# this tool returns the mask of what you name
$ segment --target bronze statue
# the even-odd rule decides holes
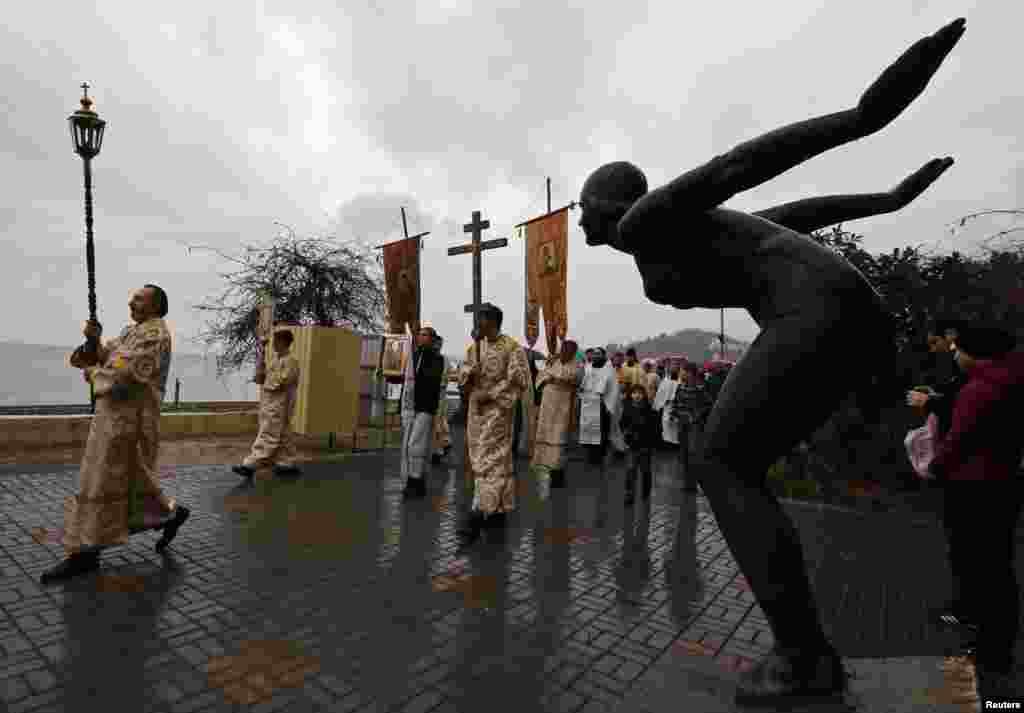
[[[880,296],[852,264],[802,233],[863,217],[895,211],[909,204],[954,163],[951,158],[933,159],[887,193],[810,198],[751,214],[720,208],[721,203],[827,150],[877,132],[898,116],[923,90],[965,31],[965,19],[959,19],[915,43],[872,84],[853,108],[786,126],[747,142],[649,193],[644,174],[629,162],[602,165],[586,180],[581,193],[581,220],[588,245],[607,245],[634,256],[649,300],[681,308],[746,307],[763,331],[731,372],[707,423],[704,450],[710,467],[699,479],[729,546],[774,631],[777,649],[740,680],[736,702],[761,705],[798,696],[841,693],[847,678],[840,659],[822,631],[796,529],[766,486],[767,469],[822,424],[849,394],[870,388],[864,362],[865,347],[873,360],[885,361],[893,351],[892,330]]]

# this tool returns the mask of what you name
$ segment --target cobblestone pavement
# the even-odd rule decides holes
[[[519,464],[519,507],[503,543],[485,542],[463,557],[456,550],[455,527],[469,500],[458,462],[432,468],[427,501],[402,503],[397,451],[362,454],[308,466],[300,480],[260,479],[246,487],[226,467],[180,466],[163,469],[165,488],[194,512],[165,557],[153,553],[156,535],[147,532],[104,554],[101,572],[47,588],[38,584],[39,574],[63,557],[58,543],[63,498],[77,489],[76,467],[0,466],[0,699],[12,713],[35,711],[368,711],[437,712],[503,710],[555,712],[649,710],[632,701],[643,687],[666,689],[666,672],[683,661],[735,672],[770,650],[772,635],[731,557],[704,498],[683,495],[670,456],[658,457],[653,502],[623,507],[623,466],[612,463],[603,474],[572,461],[568,486],[544,501]],[[805,544],[827,631],[845,658],[935,657],[952,650],[956,642],[931,630],[928,613],[949,595],[944,547],[938,523],[922,520],[916,528],[897,516],[855,514],[835,509],[791,506]],[[671,710],[680,710],[682,674],[669,674],[677,697]]]

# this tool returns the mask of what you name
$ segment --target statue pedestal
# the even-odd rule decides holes
[[[349,436],[357,431],[359,419],[361,376],[362,337],[343,327],[283,326],[295,336],[290,352],[298,361],[301,372],[297,392],[296,404],[291,424],[295,433],[310,436],[320,436],[332,433]]]

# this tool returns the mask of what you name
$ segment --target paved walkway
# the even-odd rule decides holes
[[[152,552],[156,536],[146,532],[104,555],[101,572],[64,585],[41,588],[39,574],[63,556],[58,541],[63,497],[76,491],[77,468],[37,466],[0,466],[0,699],[12,713],[35,711],[401,711],[408,713],[500,710],[556,712],[726,710],[731,676],[772,647],[771,633],[735,565],[703,497],[683,496],[668,456],[658,459],[653,503],[623,508],[623,467],[611,464],[605,478],[573,461],[567,488],[543,503],[520,465],[520,505],[504,544],[486,543],[463,558],[456,551],[455,525],[469,503],[458,463],[433,468],[428,501],[403,504],[396,451],[363,454],[311,466],[296,482],[260,478],[247,488],[226,467],[182,466],[164,469],[166,489],[194,511],[165,558]],[[828,633],[859,677],[860,710],[952,710],[951,689],[937,665],[957,642],[930,629],[928,613],[949,595],[939,524],[921,519],[915,527],[898,515],[864,515],[827,508],[791,506],[807,550]]]

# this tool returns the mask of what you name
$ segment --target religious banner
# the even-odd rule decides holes
[[[381,371],[385,377],[399,377],[403,376],[404,354],[406,347],[405,343],[407,338],[405,334],[387,334],[384,338],[384,348],[381,355]]]
[[[388,312],[388,331],[392,333],[403,333],[407,322],[417,331],[419,320],[419,295],[420,291],[419,260],[419,238],[411,238],[390,243],[383,246],[383,254]]]
[[[525,233],[527,259],[526,278],[527,305],[526,310],[526,340],[532,349],[539,335],[539,314],[543,312],[548,354],[553,355],[559,352],[559,338],[565,338],[567,322],[566,294],[567,280],[568,207],[541,218],[527,223],[521,229]]]

